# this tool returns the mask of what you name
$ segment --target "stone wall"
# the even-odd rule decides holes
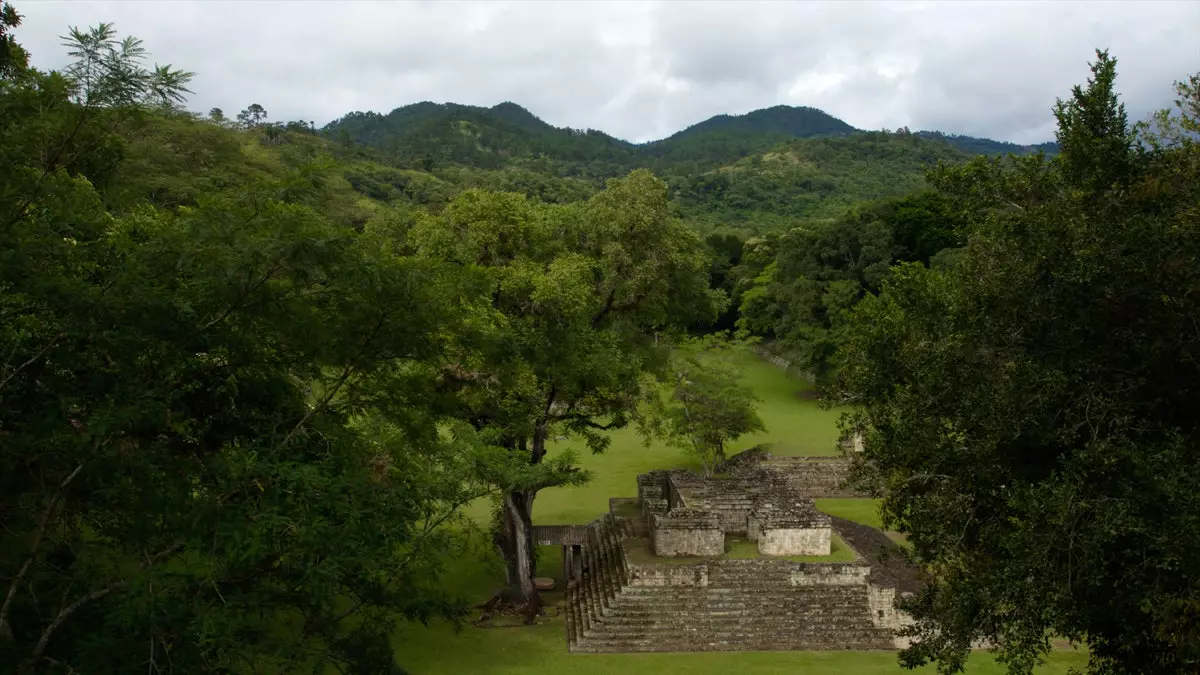
[[[630,586],[641,587],[670,587],[674,586],[693,587],[705,587],[709,585],[707,565],[645,564],[629,564],[630,573],[628,582]]]
[[[848,476],[850,468],[849,462],[840,458],[786,457],[772,457],[762,461],[760,466],[776,471],[783,479],[789,488],[812,498],[862,497],[867,496],[842,486]]]
[[[842,586],[867,586],[871,567],[858,563],[806,563],[781,560],[759,559],[728,559],[710,560],[688,564],[664,563],[633,563],[626,559],[625,563],[629,572],[628,583],[632,586],[663,587],[670,586],[702,587],[729,590],[742,590],[746,578],[768,583],[777,582],[785,587]],[[894,608],[892,601],[886,596],[889,592],[895,598],[895,589],[876,587],[876,597],[872,602],[880,603],[878,607],[872,605],[873,610]]]
[[[876,586],[868,583],[868,606],[872,621],[876,627],[886,629],[893,633],[893,644],[896,649],[906,649],[912,642],[912,638],[894,634],[901,629],[915,622],[912,617],[898,608],[897,603],[899,596],[895,588]]]
[[[708,530],[675,528],[667,529],[655,527],[653,543],[656,555],[670,557],[680,556],[685,557],[692,557],[716,556],[724,554],[724,533],[717,529]]]
[[[709,513],[677,509],[665,515],[652,515],[650,521],[650,532],[655,555],[672,557],[677,556],[718,556],[724,553],[724,533],[716,516]]]
[[[790,581],[792,586],[839,586],[866,585],[870,570],[869,566],[853,563],[815,563],[811,564],[799,564],[790,571]]]
[[[763,529],[756,540],[759,552],[765,555],[785,556],[790,555],[809,555],[820,556],[829,555],[831,551],[831,528],[775,528]]]

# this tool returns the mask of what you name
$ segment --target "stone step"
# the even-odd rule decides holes
[[[717,640],[698,637],[692,639],[682,638],[673,640],[652,639],[648,640],[605,640],[586,638],[574,644],[571,651],[598,653],[627,652],[680,652],[703,651],[765,651],[788,650],[800,651],[833,650],[878,651],[894,649],[890,640],[852,639],[790,639],[785,637],[761,639],[751,639],[739,637],[723,640]]]
[[[667,641],[686,636],[702,636],[708,639],[758,639],[768,637],[774,639],[792,637],[805,640],[826,639],[833,641],[890,641],[892,635],[890,631],[864,626],[850,626],[826,629],[818,626],[783,626],[776,628],[765,626],[746,626],[729,625],[714,627],[598,627],[583,632],[582,639],[631,639],[651,639]]]
[[[828,608],[824,607],[754,606],[736,605],[681,607],[635,608],[620,606],[607,608],[604,617],[654,620],[671,619],[682,614],[688,614],[697,617],[748,616],[759,616],[768,617],[774,620],[794,617],[809,620],[838,620],[842,619],[869,620],[870,616],[863,607]]]
[[[679,634],[715,634],[734,633],[748,635],[777,634],[803,636],[826,635],[870,636],[875,634],[890,636],[890,631],[878,629],[868,621],[828,623],[820,622],[807,623],[803,622],[787,623],[769,621],[689,622],[684,621],[662,624],[626,624],[605,622],[593,625],[581,634],[586,637],[632,637],[655,635],[666,638]]]
[[[867,598],[867,590],[865,586],[857,587],[790,587],[784,590],[760,588],[737,589],[685,586],[639,586],[629,585],[622,588],[621,597],[633,600],[643,599],[685,598],[708,598],[737,597],[747,598],[770,597],[809,598],[822,602],[837,599],[858,600]]]

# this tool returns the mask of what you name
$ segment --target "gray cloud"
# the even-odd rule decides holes
[[[186,1],[156,2],[64,2],[23,0],[15,4],[26,20],[16,34],[42,68],[63,66],[66,53],[58,43],[67,26],[114,22],[120,32],[141,37],[155,59],[198,72],[190,108],[223,107],[228,114],[256,101],[278,119],[306,119],[322,124],[353,110],[386,111],[421,99],[487,105],[511,99],[554,125],[599,129],[636,142],[661,137],[711,116],[782,104],[816,106],[859,127],[932,129],[1023,142],[1047,140],[1054,132],[1050,106],[1085,78],[1094,47],[1109,48],[1120,61],[1120,89],[1134,119],[1170,101],[1170,83],[1200,69],[1200,3],[912,2],[908,3],[658,2],[355,3]]]

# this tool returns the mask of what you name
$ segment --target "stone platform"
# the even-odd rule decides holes
[[[893,633],[907,620],[894,606],[899,596],[918,589],[917,577],[893,543],[882,532],[817,512],[809,498],[790,485],[788,476],[762,462],[770,456],[746,461],[719,484],[685,472],[653,472],[638,478],[639,498],[610,500],[611,513],[586,526],[582,545],[569,547],[566,597],[568,646],[575,652],[762,650],[887,650],[904,646]],[[677,555],[700,548],[712,556],[726,533],[756,537],[760,552],[815,547],[808,543],[773,543],[772,537],[785,538],[823,529],[826,537],[833,531],[856,552],[853,562],[796,562],[780,559],[727,559],[631,561],[627,547],[638,540],[651,541],[657,555]]]

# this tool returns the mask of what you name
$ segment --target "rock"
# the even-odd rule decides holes
[[[555,589],[555,582],[553,578],[540,577],[534,579],[535,588],[539,591],[547,591]]]

